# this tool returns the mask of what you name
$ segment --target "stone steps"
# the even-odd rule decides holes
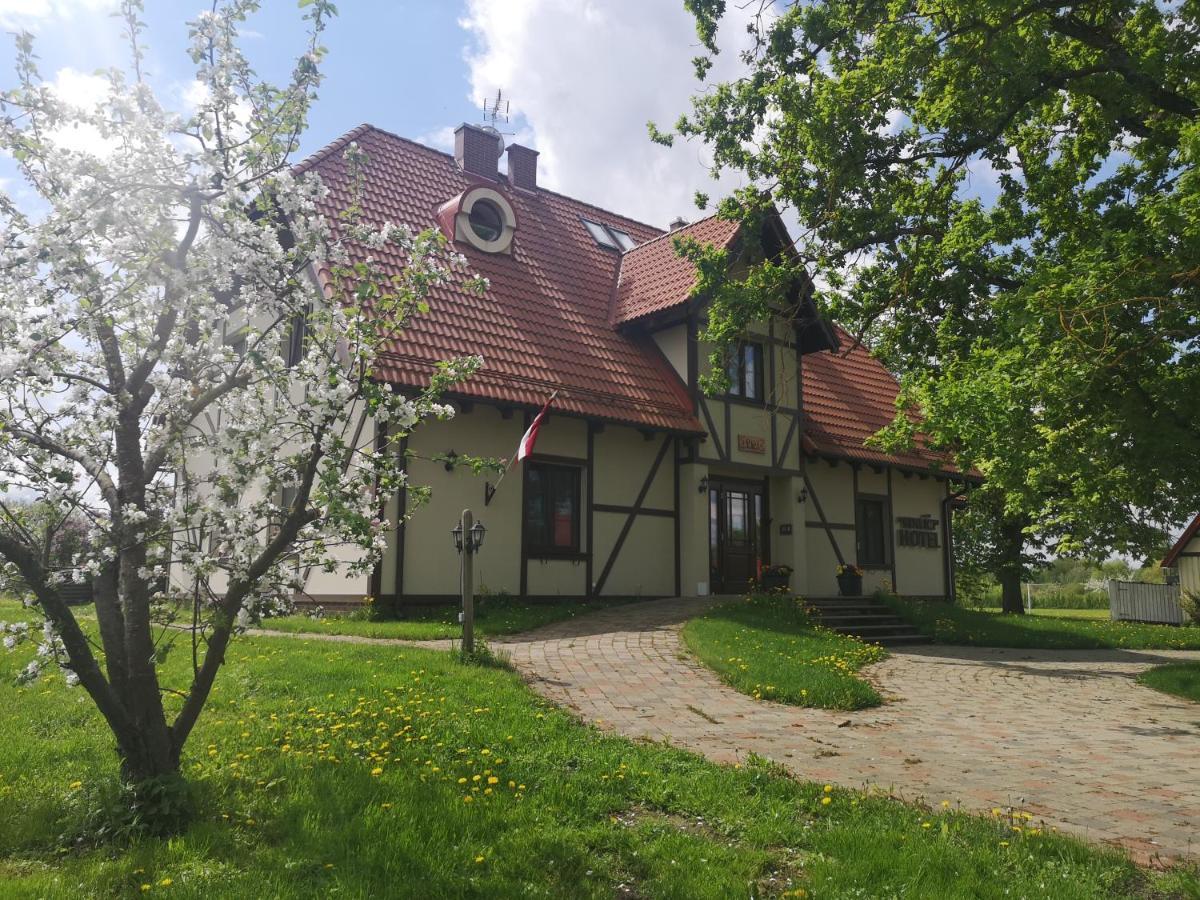
[[[894,613],[885,603],[871,598],[840,598],[805,598],[805,605],[812,610],[817,620],[823,625],[839,633],[855,636],[867,641],[887,645],[910,644],[928,642],[928,637]]]

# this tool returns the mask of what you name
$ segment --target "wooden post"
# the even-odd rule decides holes
[[[473,521],[473,515],[469,509],[463,511],[461,521],[463,548],[461,554],[461,567],[463,628],[462,649],[465,654],[473,654],[474,650],[473,568],[473,550],[471,546]]]

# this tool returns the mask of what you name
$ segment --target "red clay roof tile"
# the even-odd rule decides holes
[[[635,247],[623,255],[614,298],[612,321],[615,325],[627,323],[644,316],[686,303],[695,282],[695,266],[675,252],[675,237],[693,237],[701,243],[727,249],[737,238],[739,224],[712,216],[680,228]]]
[[[533,193],[511,189],[502,181],[491,184],[512,204],[519,223],[511,255],[490,254],[456,243],[472,271],[489,279],[491,287],[483,297],[452,287],[439,288],[431,298],[429,314],[416,316],[379,363],[382,375],[402,385],[423,386],[439,359],[480,352],[485,368],[459,389],[467,396],[529,406],[540,406],[552,390],[559,390],[558,410],[646,427],[701,433],[686,393],[673,370],[665,369],[632,337],[616,332],[609,323],[609,307],[620,258],[618,252],[600,247],[581,224],[584,217],[617,226],[641,244],[661,234],[658,229],[546,190]],[[362,210],[366,221],[403,223],[416,228],[432,227],[439,206],[479,180],[460,171],[452,157],[372,127],[363,125],[299,165],[317,171],[330,190],[323,211],[332,218],[349,204],[349,184],[340,149],[354,139],[367,156]],[[374,252],[375,259],[399,269],[405,261],[384,251]]]
[[[893,464],[922,469],[937,467],[949,472],[958,471],[945,456],[919,446],[903,453],[889,454],[864,444],[867,439],[892,421],[896,412],[895,401],[900,389],[896,378],[862,345],[838,327],[837,333],[844,350],[805,355],[802,366],[804,445],[810,452],[881,464]]]

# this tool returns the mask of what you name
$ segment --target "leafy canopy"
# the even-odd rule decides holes
[[[814,271],[826,308],[902,377],[902,406],[921,410],[928,439],[984,473],[998,513],[1065,552],[1147,548],[1159,539],[1155,521],[1180,521],[1200,503],[1200,217],[1200,86],[1200,3],[1144,0],[888,0],[761,3],[742,78],[704,89],[674,131],[710,144],[715,167],[742,170],[754,185],[722,205],[727,215],[757,215],[772,202],[795,211],[801,226],[794,266]],[[701,79],[708,71],[725,5],[724,0],[688,0],[706,54],[695,62]],[[895,447],[913,439],[913,421],[901,412],[881,442]],[[716,319],[737,317],[717,291]]]

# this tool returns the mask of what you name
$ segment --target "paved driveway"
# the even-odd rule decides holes
[[[503,642],[513,661],[538,691],[597,724],[629,736],[664,739],[719,761],[734,761],[754,752],[782,763],[802,777],[852,787],[877,786],[909,799],[946,800],[971,810],[1015,806],[1093,840],[1123,844],[1142,860],[1200,855],[1200,705],[1174,699],[1135,684],[1131,676],[1150,665],[1177,659],[1200,659],[1197,652],[1042,651],[930,646],[906,647],[865,672],[889,699],[881,708],[851,713],[803,709],[753,700],[722,685],[711,672],[689,658],[678,636],[683,622],[707,608],[712,601],[685,599],[621,606],[555,625]]]

